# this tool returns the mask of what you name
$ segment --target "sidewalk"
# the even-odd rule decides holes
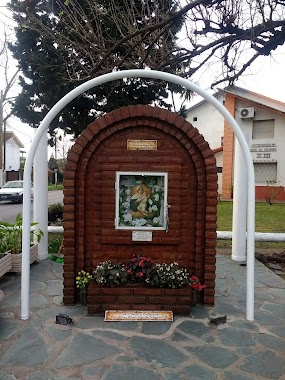
[[[29,320],[23,321],[19,320],[20,306],[20,276],[13,273],[0,278],[0,289],[5,293],[0,305],[0,380],[24,379],[35,380],[91,379],[114,380],[183,380],[187,379],[204,380],[229,380],[276,379],[285,380],[285,282],[261,263],[256,262],[255,322],[250,322],[245,320],[246,268],[231,260],[228,255],[217,255],[217,292],[215,308],[198,306],[193,309],[192,317],[175,317],[173,322],[104,322],[103,315],[86,317],[86,308],[80,305],[69,307],[61,306],[62,296],[62,264],[47,260],[31,266],[31,311]],[[67,326],[55,324],[55,317],[60,313],[68,314],[75,323]],[[227,315],[227,322],[216,327],[209,323],[209,317]]]

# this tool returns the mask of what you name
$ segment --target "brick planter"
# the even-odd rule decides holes
[[[99,286],[95,281],[92,281],[88,288],[87,311],[89,316],[90,315],[109,310],[158,310],[170,310],[179,315],[188,315],[191,313],[192,295],[192,289],[189,287],[178,289],[166,289],[146,287],[144,284],[127,285],[122,287],[115,287],[115,288]]]

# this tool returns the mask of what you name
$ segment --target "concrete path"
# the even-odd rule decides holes
[[[7,274],[0,279],[0,289],[6,294],[0,305],[0,380],[24,379],[33,380],[93,379],[112,380],[181,380],[185,379],[210,380],[222,380],[285,379],[285,281],[280,278],[260,263],[256,261],[256,293],[255,322],[245,321],[245,302],[246,268],[234,262],[226,255],[217,255],[217,292],[215,308],[195,306],[191,317],[175,317],[174,322],[104,322],[103,315],[87,317],[85,307],[78,305],[71,307],[61,306],[62,298],[62,265],[48,260],[31,266],[31,315],[28,321],[19,320],[20,306],[20,275]],[[63,325],[55,324],[56,316],[60,313],[68,314],[74,321],[73,325]],[[216,327],[209,323],[209,317],[227,315],[227,322]]]

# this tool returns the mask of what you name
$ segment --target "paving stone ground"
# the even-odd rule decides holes
[[[0,288],[4,293],[4,298],[0,304],[0,380],[76,380],[80,379],[125,380],[261,380],[269,379],[285,380],[285,281],[259,262],[256,263],[255,322],[247,321],[245,315],[246,291],[246,268],[231,260],[228,254],[218,254],[217,259],[216,302],[214,307],[195,306],[191,316],[175,316],[174,322],[104,322],[104,315],[90,317],[86,316],[86,307],[79,305],[68,307],[62,306],[62,264],[47,260],[31,266],[31,277],[30,318],[26,321],[20,321],[20,275],[8,274],[0,278]],[[68,314],[74,321],[73,325],[60,325],[55,323],[55,317],[60,313]],[[227,323],[216,326],[209,323],[209,317],[227,315]]]

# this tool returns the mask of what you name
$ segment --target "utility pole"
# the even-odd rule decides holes
[[[4,162],[3,157],[3,145],[4,141],[3,134],[3,105],[4,101],[3,92],[1,89],[0,102],[0,187],[4,186],[3,185],[3,174],[4,170],[3,166]]]

